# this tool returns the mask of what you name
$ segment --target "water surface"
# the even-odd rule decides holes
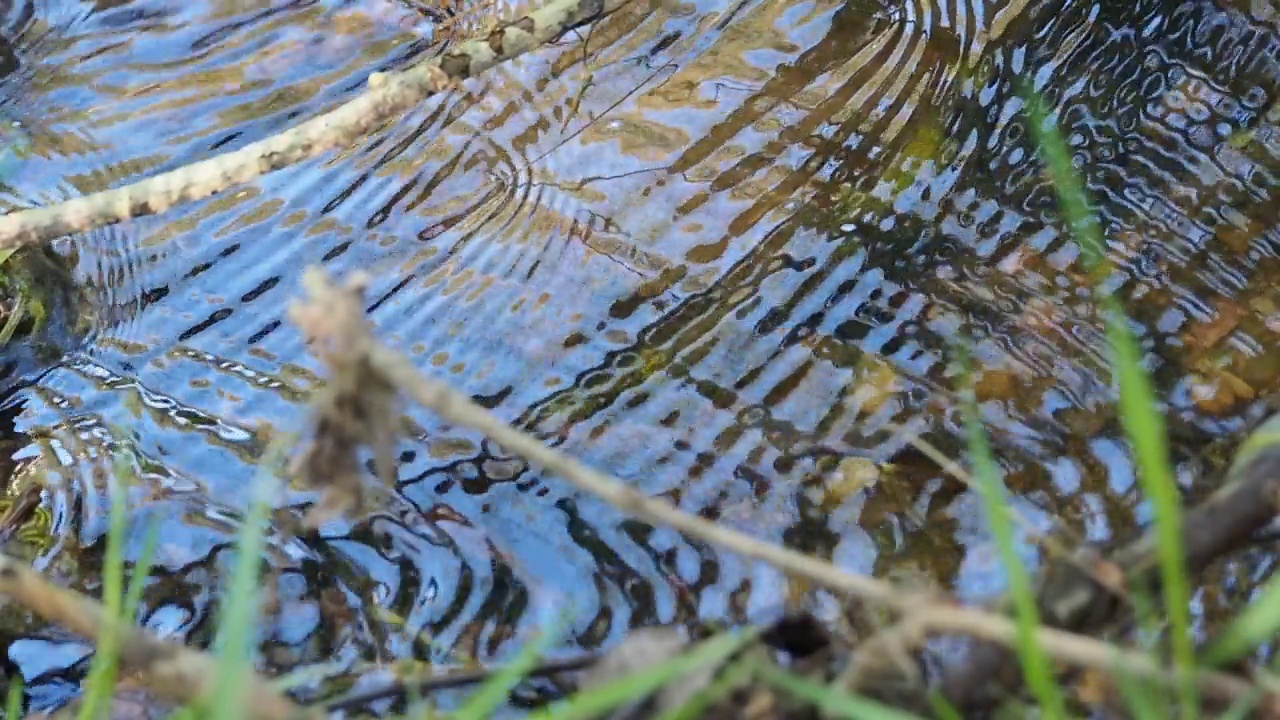
[[[321,371],[284,315],[305,265],[374,273],[369,309],[383,339],[519,427],[648,493],[767,540],[831,558],[849,570],[950,587],[969,600],[999,592],[1003,585],[975,498],[890,430],[906,425],[957,458],[962,454],[951,344],[971,339],[981,408],[1026,526],[1102,542],[1147,520],[1116,419],[1101,329],[1079,259],[1036,158],[1014,82],[1028,76],[1055,110],[1102,219],[1116,272],[1105,288],[1129,306],[1167,409],[1181,480],[1191,493],[1213,486],[1227,448],[1278,381],[1280,234],[1280,23],[1275,12],[1201,1],[953,0],[935,2],[703,0],[630,6],[605,21],[433,99],[365,141],[207,200],[63,242],[89,294],[93,329],[52,366],[33,367],[8,401],[22,473],[50,482],[40,514],[52,537],[22,550],[62,582],[97,590],[112,461],[130,465],[131,559],[148,523],[160,523],[163,541],[140,621],[160,634],[207,643],[257,462],[278,432],[300,430]],[[631,520],[477,436],[414,409],[393,488],[376,512],[329,525],[314,539],[273,535],[261,667],[268,673],[333,660],[318,697],[399,658],[447,664],[506,658],[537,629],[568,611],[563,655],[610,645],[631,628],[655,623],[766,620],[787,607],[836,612],[831,597],[678,534]],[[382,0],[309,2],[13,0],[1,28],[17,62],[0,83],[0,109],[32,147],[0,197],[10,207],[41,205],[135,180],[272,135],[360,93],[366,76],[440,50],[451,39],[406,5]],[[38,709],[59,705],[73,692],[88,646],[56,629],[16,618],[3,640]],[[837,470],[847,457],[880,469],[879,484],[863,490]],[[1219,588],[1200,597],[1196,611],[1211,616],[1239,591]],[[1255,578],[1270,561],[1252,557],[1231,571]],[[315,498],[297,490],[283,514]]]

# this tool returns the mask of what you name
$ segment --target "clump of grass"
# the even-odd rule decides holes
[[[532,715],[533,720],[587,720],[651,694],[677,679],[688,676],[709,665],[720,665],[755,637],[755,632],[722,633],[695,645],[685,653],[673,657],[669,662],[649,667],[600,684],[577,693]],[[693,697],[690,701],[704,705],[709,699],[705,695]],[[674,708],[671,713],[683,712],[685,708]]]
[[[131,474],[127,460],[121,455],[113,468],[113,475],[116,481],[114,491],[110,491],[109,523],[103,573],[103,602],[108,620],[103,624],[87,679],[84,699],[77,715],[78,720],[97,720],[105,715],[109,706],[119,672],[118,653],[119,628],[123,625],[133,623],[158,539],[158,526],[153,523],[148,529],[138,562],[135,566],[128,590],[124,591],[124,551],[127,513],[124,498]]]

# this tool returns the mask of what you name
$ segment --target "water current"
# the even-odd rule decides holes
[[[956,458],[964,454],[951,344],[970,337],[981,410],[1027,531],[1055,528],[1094,542],[1135,531],[1147,518],[1116,416],[1103,336],[1077,247],[1063,227],[1023,113],[1016,81],[1027,77],[1055,111],[1100,216],[1116,271],[1104,288],[1128,307],[1166,407],[1179,479],[1191,495],[1216,484],[1223,454],[1280,382],[1280,8],[1274,1],[1144,0],[677,0],[634,3],[604,21],[432,99],[360,143],[171,212],[58,241],[87,291],[88,335],[70,338],[61,361],[20,367],[5,404],[15,476],[46,481],[37,531],[9,543],[63,583],[98,591],[112,463],[128,464],[129,560],[154,522],[162,539],[139,619],[156,633],[207,643],[258,461],[277,432],[300,430],[322,373],[284,313],[306,265],[371,272],[370,314],[384,340],[523,429],[644,491],[736,528],[902,583],[939,583],[972,600],[1001,591],[1003,582],[975,497],[892,431],[904,425]],[[329,662],[308,693],[330,692],[406,657],[445,665],[503,658],[562,615],[568,626],[557,655],[610,646],[631,628],[658,623],[763,621],[790,607],[836,612],[832,598],[714,548],[628,518],[476,435],[412,410],[413,435],[399,445],[398,483],[370,514],[331,523],[312,539],[272,535],[267,555],[276,602],[264,621],[260,665],[268,673]],[[43,205],[132,181],[267,137],[360,93],[370,72],[400,67],[457,41],[412,4],[385,0],[13,0],[0,5],[0,110],[10,148],[25,149],[0,189],[5,208]],[[58,706],[74,693],[89,645],[20,615],[4,620],[3,662],[27,680],[34,709]],[[1262,555],[1240,561],[1196,602],[1206,618],[1270,566]],[[463,7],[463,30],[526,7],[500,4],[493,10]]]

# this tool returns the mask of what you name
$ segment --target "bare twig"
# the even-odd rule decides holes
[[[163,641],[135,626],[110,618],[100,604],[77,593],[57,587],[15,559],[0,554],[0,592],[16,600],[45,619],[80,635],[96,640],[104,628],[117,630],[119,638],[119,659],[123,666],[139,672],[147,681],[148,687],[159,695],[178,703],[207,699],[215,687],[218,663],[210,656],[174,643]],[[254,675],[243,678],[248,716],[257,720],[322,720],[325,716],[321,711],[304,708],[294,703]]]
[[[965,635],[1009,646],[1017,642],[1015,624],[1006,617],[987,611],[960,607],[944,598],[927,593],[903,590],[886,581],[841,570],[828,562],[768,543],[684,512],[665,501],[643,495],[617,479],[597,471],[542,443],[536,437],[509,425],[462,393],[417,372],[408,358],[377,343],[369,332],[360,334],[371,344],[366,353],[371,367],[381,375],[383,381],[399,388],[406,396],[452,423],[479,431],[494,442],[564,478],[579,489],[603,499],[621,511],[655,524],[665,525],[747,557],[765,561],[794,576],[801,577],[839,593],[880,604],[903,615],[927,632]],[[1141,652],[1125,650],[1104,642],[1060,630],[1040,628],[1035,636],[1047,653],[1060,660],[1109,671],[1120,665],[1132,676],[1167,683],[1175,682],[1172,672]],[[1206,696],[1229,701],[1253,692],[1254,684],[1226,674],[1205,672],[1194,677]],[[329,304],[341,290],[328,285],[320,271],[314,269],[306,287],[318,304]],[[1270,690],[1263,699],[1263,709],[1280,716],[1280,695]]]
[[[302,456],[294,463],[293,469],[310,487],[322,491],[322,500],[304,521],[312,528],[335,516],[363,508],[364,497],[359,450],[363,445],[373,448],[376,469],[385,486],[394,484],[393,450],[399,426],[399,392],[370,369],[366,350],[374,344],[361,301],[367,278],[363,272],[351,277],[342,290],[325,292],[324,277],[309,271],[302,280],[315,299],[312,303],[293,303],[289,316],[307,336],[310,348],[329,368],[329,381],[312,404],[313,439]]]
[[[368,91],[336,109],[279,134],[236,150],[116,189],[102,191],[45,208],[18,211],[0,217],[0,250],[40,242],[141,216],[161,213],[176,205],[206,197],[338,147],[345,146],[413,107],[425,98],[559,37],[565,32],[617,10],[630,0],[555,0],[513,22],[501,24],[484,37],[464,42],[451,52],[424,61],[402,72],[371,74]]]

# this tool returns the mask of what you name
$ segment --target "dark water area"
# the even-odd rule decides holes
[[[306,265],[373,273],[370,310],[382,338],[518,426],[651,494],[760,537],[831,558],[848,569],[913,583],[938,583],[974,601],[1001,591],[1003,582],[976,498],[892,431],[906,425],[955,458],[963,455],[951,343],[972,339],[980,406],[1026,529],[1100,542],[1135,531],[1147,520],[1118,424],[1100,321],[1031,140],[1015,81],[1027,76],[1055,110],[1101,217],[1116,272],[1104,287],[1128,306],[1167,409],[1179,479],[1192,496],[1214,487],[1229,449],[1280,381],[1280,7],[1273,2],[1022,0],[863,1],[699,0],[628,7],[590,30],[469,81],[463,90],[430,101],[369,139],[208,200],[59,243],[86,289],[89,324],[56,363],[26,363],[1,415],[11,423],[15,478],[46,481],[38,523],[6,547],[70,586],[97,592],[110,490],[128,493],[132,560],[150,522],[161,527],[160,551],[139,619],[156,633],[207,643],[258,462],[276,433],[301,430],[321,371],[284,315]],[[260,667],[271,674],[326,662],[317,697],[406,658],[445,665],[508,657],[537,630],[568,614],[563,655],[610,646],[631,628],[658,623],[765,621],[788,607],[837,613],[833,599],[758,565],[628,518],[475,435],[413,410],[414,434],[399,446],[398,482],[374,513],[326,525],[317,539],[272,534],[267,555],[276,600],[263,622]],[[39,206],[146,177],[272,135],[360,93],[367,75],[442,49],[426,16],[391,0],[307,2],[14,0],[2,13],[0,110],[9,144],[30,151],[0,188],[5,208]],[[6,608],[3,657],[26,678],[35,710],[59,705],[74,693],[89,645]],[[1196,596],[1196,616],[1209,623],[1271,568],[1267,552],[1235,560]],[[118,459],[135,471],[127,488],[106,481]],[[298,489],[277,512],[300,512],[315,496]],[[861,488],[849,468],[880,474],[874,487]]]

